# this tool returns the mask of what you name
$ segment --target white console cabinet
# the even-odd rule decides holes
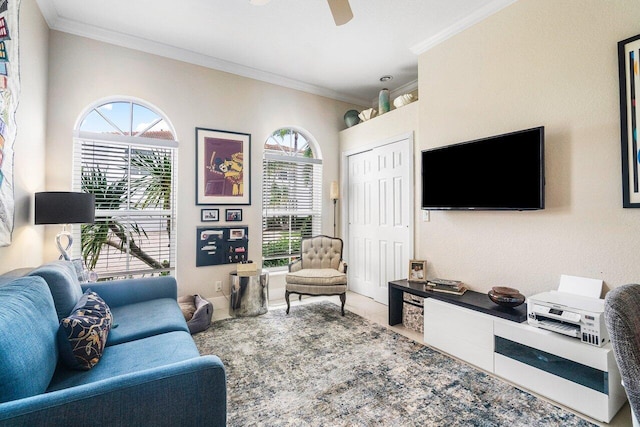
[[[526,389],[530,390],[600,421],[609,422],[626,401],[626,397],[610,343],[601,347],[592,346],[563,335],[524,324],[496,320],[494,324],[495,348],[494,373]]]
[[[609,422],[625,402],[626,398],[611,346],[597,347],[582,343],[576,339],[530,326],[526,323],[518,323],[431,298],[424,298],[424,342],[429,345],[505,379],[525,389],[536,393],[600,421]]]
[[[487,371],[493,372],[494,358],[494,346],[493,321],[492,316],[457,306],[431,298],[424,298],[424,339],[425,343]]]

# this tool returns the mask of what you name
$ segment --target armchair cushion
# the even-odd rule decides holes
[[[80,370],[88,370],[97,364],[102,356],[112,323],[112,316],[108,306],[95,292],[87,291],[80,300],[70,315],[61,321],[57,336],[61,360],[70,368]]]
[[[294,272],[286,274],[286,283],[290,284],[309,285],[318,285],[322,286],[335,285],[345,285],[347,282],[347,277],[345,273],[342,273],[337,270],[329,268],[323,268],[319,269],[304,269]]]
[[[343,243],[341,239],[321,235],[302,240],[301,245],[301,257],[303,269],[323,269],[325,268],[338,269],[342,258]]]

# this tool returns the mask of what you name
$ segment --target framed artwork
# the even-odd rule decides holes
[[[201,209],[201,221],[204,222],[215,222],[219,221],[219,209]]]
[[[20,76],[19,33],[18,29],[20,1],[0,1],[0,140],[0,247],[9,246],[12,242],[12,235],[14,227],[16,201],[14,195],[16,186],[14,168],[18,165],[14,164],[16,136],[18,131],[15,117],[19,102],[21,89]]]
[[[640,123],[640,110],[637,105],[637,95],[640,90],[640,35],[618,42],[619,81],[620,89],[621,141],[623,204],[623,208],[640,208],[639,157],[638,130]]]
[[[238,222],[242,221],[242,209],[226,209],[225,213],[226,221],[229,222]]]
[[[251,171],[250,166],[250,148],[251,138],[250,134],[200,128],[196,128],[196,205],[215,205],[219,204],[232,205],[250,205],[251,201],[250,196]]]
[[[427,260],[409,260],[409,267],[408,280],[411,282],[421,282],[426,283],[426,268]]]

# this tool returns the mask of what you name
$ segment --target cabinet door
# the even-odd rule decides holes
[[[494,368],[493,363],[494,342],[493,329],[493,320],[490,316],[430,298],[425,298],[424,303],[424,339],[425,343],[480,368],[493,373]]]

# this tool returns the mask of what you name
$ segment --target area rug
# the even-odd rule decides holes
[[[228,398],[228,426],[539,426],[593,426],[575,415],[493,377],[349,312],[342,318],[339,307],[329,301],[293,306],[288,316],[283,309],[273,310],[262,316],[217,321],[206,331],[193,336],[201,354],[217,354],[226,366]]]

